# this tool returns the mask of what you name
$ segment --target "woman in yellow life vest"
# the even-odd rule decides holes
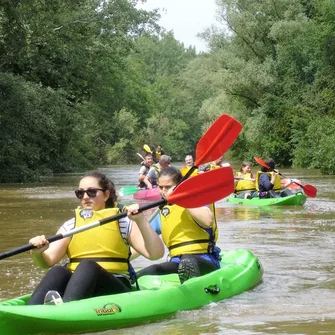
[[[155,163],[158,163],[161,156],[165,154],[164,153],[163,149],[161,145],[158,145],[156,149],[153,153],[153,158]]]
[[[151,223],[156,232],[162,235],[162,238],[169,251],[170,261],[164,263],[152,265],[138,272],[137,277],[150,274],[162,275],[172,273],[178,273],[181,283],[190,278],[203,275],[213,271],[220,267],[220,249],[215,245],[218,237],[218,230],[215,215],[215,210],[213,205],[206,206],[195,208],[184,208],[177,205],[166,204],[163,208],[160,208],[160,212]],[[158,180],[158,184],[162,196],[165,197],[172,192],[175,186],[181,181],[182,177],[180,171],[175,167],[170,166],[161,171]]]
[[[44,235],[32,238],[29,243],[37,247],[31,251],[35,264],[44,269],[52,267],[46,274],[31,296],[28,304],[43,304],[47,291],[56,290],[65,302],[97,296],[126,292],[131,290],[130,280],[135,274],[129,260],[131,255],[130,246],[140,254],[152,260],[161,258],[164,254],[164,245],[159,237],[145,219],[142,213],[138,213],[138,204],[127,207],[128,216],[122,219],[99,226],[59,240],[49,244]],[[63,233],[79,227],[119,213],[124,209],[118,203],[114,184],[103,174],[97,171],[89,173],[80,180],[79,187],[75,192],[81,206],[75,210],[75,217],[65,222],[56,233]],[[68,256],[69,262],[66,266],[56,265],[64,256]]]
[[[252,162],[243,162],[240,168],[240,171],[235,173],[235,192],[234,192],[237,198],[251,199],[253,197],[258,196],[258,193],[256,192],[255,177],[251,170],[252,166]]]
[[[268,198],[283,197],[294,194],[288,189],[281,191],[281,183],[280,178],[279,171],[275,169],[275,161],[271,158],[264,160],[265,164],[270,167],[270,169],[265,167],[266,166],[261,166],[261,171],[256,172],[256,187],[259,192],[259,198]]]

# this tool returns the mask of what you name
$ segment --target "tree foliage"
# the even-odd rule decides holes
[[[156,24],[160,13],[156,10],[148,12],[137,7],[138,0],[54,0],[4,0],[0,5],[0,124],[2,131],[0,165],[2,182],[20,182],[35,180],[44,174],[81,170],[104,164],[138,162],[137,153],[145,143],[153,148],[160,143],[175,161],[182,160],[186,154],[193,153],[200,136],[221,113],[230,114],[244,124],[242,133],[227,154],[226,158],[239,161],[257,156],[274,158],[278,165],[321,169],[322,173],[335,174],[334,156],[335,84],[334,72],[335,20],[335,3],[330,0],[217,0],[219,20],[217,26],[207,30],[202,35],[210,47],[210,52],[198,54],[193,47],[187,48],[173,36],[173,32],[166,31]]]
[[[330,50],[334,40],[334,23],[335,7],[334,2],[326,0],[318,1],[299,1],[277,0],[273,1],[241,0],[218,0],[221,22],[227,26],[226,30],[213,30],[211,34],[207,33],[212,49],[210,58],[214,61],[211,71],[212,76],[217,77],[216,84],[222,92],[215,95],[224,97],[225,106],[221,110],[217,109],[216,116],[223,111],[238,116],[243,123],[243,152],[239,144],[234,147],[234,154],[241,159],[252,158],[254,154],[263,157],[273,157],[279,165],[319,168],[324,172],[335,173],[321,158],[325,151],[321,149],[327,142],[323,136],[311,146],[311,134],[321,134],[321,129],[334,118],[334,57]],[[213,105],[217,99],[212,97],[211,100]],[[207,110],[211,109],[207,104]]]

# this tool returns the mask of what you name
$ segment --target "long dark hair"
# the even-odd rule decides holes
[[[113,182],[104,174],[98,171],[90,171],[84,176],[87,177],[93,177],[97,179],[100,187],[104,190],[104,192],[108,190],[110,193],[109,198],[106,200],[105,205],[106,208],[114,208],[116,204],[117,200],[117,198],[115,186]]]
[[[168,166],[160,171],[158,178],[162,176],[170,176],[174,183],[177,184],[181,181],[182,177],[180,170],[177,168],[172,166]]]

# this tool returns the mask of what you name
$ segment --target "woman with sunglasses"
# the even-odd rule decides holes
[[[170,261],[159,264],[154,264],[145,268],[137,273],[138,278],[144,275],[160,275],[174,273],[178,273],[181,283],[192,277],[200,276],[211,272],[220,268],[220,249],[215,245],[218,237],[218,231],[215,216],[215,210],[213,205],[199,207],[197,208],[184,208],[177,205],[168,204],[159,210],[160,212],[151,223],[157,234],[161,234],[163,240],[169,251]],[[158,185],[162,196],[165,197],[171,193],[182,178],[180,170],[171,166],[161,170],[158,179]]]
[[[129,261],[131,253],[130,247],[140,254],[149,259],[154,260],[161,258],[164,254],[164,245],[159,237],[144,218],[143,214],[138,212],[138,204],[127,206],[128,217],[115,221],[76,234],[51,243],[47,241],[44,235],[32,238],[29,243],[37,247],[31,251],[35,264],[44,269],[52,267],[47,273],[33,293],[28,304],[43,304],[46,294],[53,290],[58,292],[65,302],[97,296],[126,292],[131,290],[131,282],[134,272]],[[63,233],[75,228],[118,214],[123,209],[119,208],[114,184],[102,173],[94,171],[89,173],[80,180],[79,187],[75,192],[81,206],[75,210],[75,217],[69,220],[62,225],[56,234]],[[65,266],[56,265],[66,254],[70,260]]]

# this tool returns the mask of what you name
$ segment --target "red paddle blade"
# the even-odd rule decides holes
[[[217,119],[200,139],[197,145],[196,150],[196,156],[195,165],[198,166],[205,163],[216,160],[222,156],[231,146],[234,142],[238,136],[243,126],[235,119],[227,114],[223,114]]]
[[[308,184],[303,186],[301,184],[301,186],[303,189],[306,195],[310,197],[315,198],[317,194],[317,189],[313,186]]]
[[[267,168],[267,169],[271,169],[263,160],[257,157],[254,157],[255,160],[258,164],[263,166]]]
[[[167,201],[170,203],[176,204],[182,207],[189,208],[201,207],[219,200],[229,195],[234,192],[234,176],[232,168],[229,166],[216,169],[200,174],[193,178],[188,179],[179,184],[173,192],[167,197]]]

